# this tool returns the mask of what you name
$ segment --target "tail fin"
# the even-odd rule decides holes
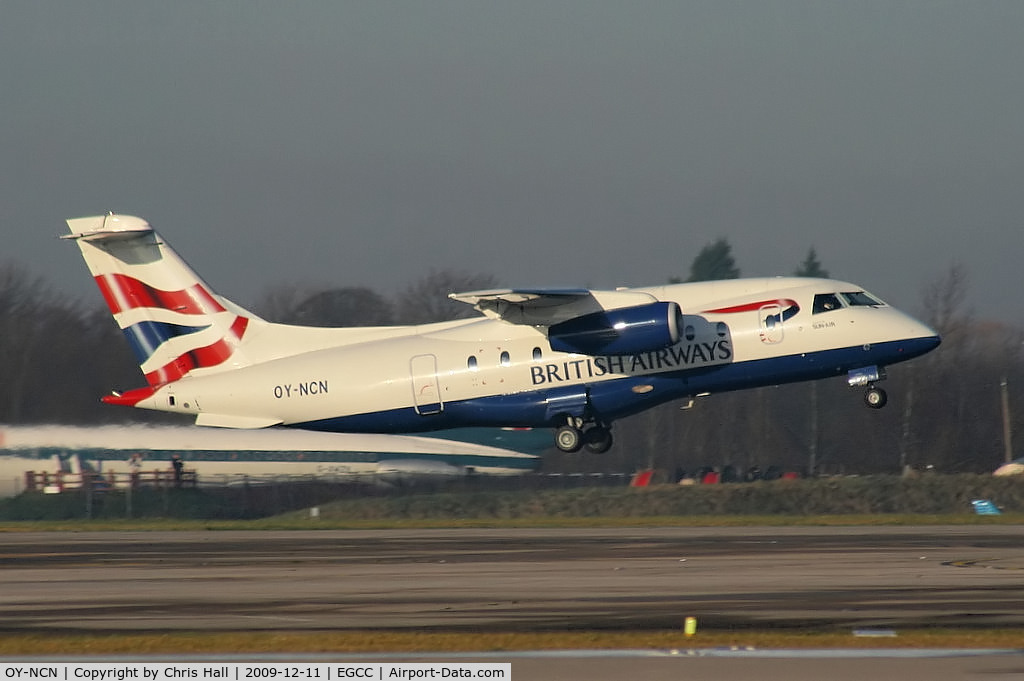
[[[133,216],[109,214],[66,221],[72,234],[62,237],[75,240],[117,323],[124,333],[137,357],[142,371],[152,389],[177,380],[195,370],[212,370],[234,368],[248,364],[238,347],[251,323],[262,320],[214,293],[144,220]]]

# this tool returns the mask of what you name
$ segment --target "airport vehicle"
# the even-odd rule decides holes
[[[57,425],[39,426],[0,425],[0,497],[12,496],[23,490],[26,473],[45,474],[54,477],[59,473],[78,475],[88,471],[105,476],[112,473],[122,476],[141,471],[170,471],[173,457],[177,457],[206,484],[225,485],[244,480],[248,484],[299,476],[326,479],[347,479],[401,481],[486,475],[521,475],[539,469],[540,457],[510,448],[530,445],[512,434],[506,437],[500,432],[465,434],[492,444],[424,436],[326,433],[285,429],[248,430],[136,425],[82,427]]]
[[[468,426],[554,427],[556,444],[562,451],[605,451],[612,445],[611,424],[617,419],[674,399],[694,398],[716,392],[846,375],[851,385],[864,387],[867,405],[882,408],[888,398],[877,383],[885,377],[885,366],[925,354],[941,343],[936,332],[855,285],[828,279],[780,278],[743,279],[610,290],[562,289],[500,289],[450,294],[453,299],[476,306],[482,317],[414,326],[331,328],[298,327],[267,322],[213,292],[142,218],[111,214],[67,220],[71,234],[114,316],[135,351],[148,385],[103,397],[110,404],[194,415],[199,425],[241,428],[284,426],[335,432],[412,433]]]

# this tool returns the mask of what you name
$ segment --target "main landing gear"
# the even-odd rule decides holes
[[[882,367],[870,366],[859,369],[848,371],[848,383],[852,386],[867,386],[863,398],[867,406],[874,409],[880,409],[886,405],[888,400],[886,391],[876,386],[875,382],[885,379],[885,373]]]
[[[585,447],[589,452],[598,454],[607,452],[612,445],[613,441],[612,435],[609,427],[601,424],[596,424],[584,430],[584,424],[582,419],[570,418],[568,423],[558,428],[555,434],[555,443],[558,449],[567,453],[576,452]]]

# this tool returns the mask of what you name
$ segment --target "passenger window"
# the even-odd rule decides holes
[[[476,356],[469,356],[467,364],[469,370],[474,371],[478,370],[478,362]]]
[[[510,366],[510,356],[508,351],[502,351],[500,355],[500,366],[506,367]]]
[[[827,293],[825,294],[818,294],[814,297],[812,310],[812,314],[818,314],[832,311],[843,307],[835,293]]]
[[[542,351],[540,347],[534,347],[532,353],[532,357],[534,361],[539,361],[542,357]]]

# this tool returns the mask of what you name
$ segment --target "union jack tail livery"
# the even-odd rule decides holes
[[[260,323],[259,318],[215,294],[159,237],[145,221],[134,216],[110,215],[67,220],[72,233],[64,238],[75,239],[90,270],[116,322],[124,333],[139,362],[150,391],[177,380],[194,371],[211,373],[249,365],[239,347],[251,325]],[[108,402],[134,404],[141,391],[132,391],[133,395],[113,395],[104,399]]]

